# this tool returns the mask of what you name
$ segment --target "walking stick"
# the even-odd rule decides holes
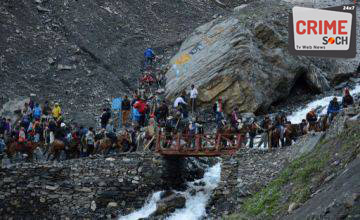
[[[151,140],[149,142],[144,148],[144,151],[149,148],[150,144],[154,141],[155,137],[154,135]]]

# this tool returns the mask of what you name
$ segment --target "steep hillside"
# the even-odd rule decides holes
[[[319,140],[314,148],[307,153],[301,154],[296,150],[295,156],[286,168],[281,171],[274,180],[269,183],[266,187],[251,196],[241,205],[242,209],[238,214],[232,215],[226,219],[302,219],[359,219],[360,215],[360,181],[358,173],[360,166],[360,122],[360,110],[358,106],[357,112],[357,116],[351,118],[342,116],[337,117],[335,122],[329,130]],[[305,142],[294,147],[304,148],[313,143]]]
[[[227,14],[227,8],[221,7],[215,1],[209,0],[194,1],[190,0],[161,0],[157,1],[147,0],[121,0],[117,1],[67,0],[51,1],[45,0],[1,0],[0,5],[0,95],[0,105],[4,104],[9,99],[34,93],[42,100],[47,99],[60,101],[64,108],[78,117],[88,118],[95,109],[99,109],[104,99],[113,96],[118,96],[134,88],[142,65],[143,52],[146,47],[153,47],[158,54],[171,55],[184,38],[198,26],[212,19],[215,14]],[[244,1],[231,1],[235,5]]]

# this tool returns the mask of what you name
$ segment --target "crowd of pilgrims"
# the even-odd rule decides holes
[[[104,108],[100,118],[99,128],[85,127],[76,123],[67,123],[63,116],[61,107],[59,102],[51,104],[47,101],[41,105],[32,100],[24,105],[23,109],[17,111],[18,120],[12,121],[6,118],[0,118],[0,153],[10,149],[13,143],[15,151],[26,152],[37,143],[44,146],[47,152],[56,143],[61,142],[65,145],[64,151],[75,145],[78,152],[77,157],[85,157],[102,151],[102,140],[107,139],[111,141],[110,148],[117,148],[123,152],[133,151],[151,141],[150,149],[154,149],[154,138],[160,131],[170,138],[179,133],[189,135],[203,134],[212,122],[216,124],[216,135],[221,133],[228,129],[231,133],[243,135],[242,144],[253,148],[255,136],[261,136],[257,146],[270,149],[274,147],[290,145],[293,140],[307,132],[325,130],[327,125],[342,108],[354,105],[354,101],[347,88],[344,91],[344,95],[341,104],[336,97],[329,103],[326,116],[318,117],[315,108],[311,110],[300,124],[292,125],[283,112],[273,116],[266,115],[260,122],[255,118],[242,118],[238,108],[232,109],[231,114],[226,115],[222,98],[220,96],[213,104],[213,120],[208,118],[200,122],[199,117],[203,112],[198,109],[197,102],[198,92],[195,86],[191,85],[188,92],[184,92],[171,103],[161,98],[161,94],[153,90],[153,84],[158,88],[163,88],[164,74],[154,75],[150,72],[146,72],[141,78],[139,87],[130,98],[126,95],[122,98],[121,107],[121,118],[115,118],[110,108]],[[140,136],[144,139],[145,143],[140,143]],[[122,126],[118,127],[120,120]],[[72,157],[67,153],[68,158]]]
[[[193,135],[204,132],[203,126],[204,122],[197,121],[197,110],[196,101],[198,93],[196,88],[192,84],[190,94],[184,93],[175,99],[171,107],[166,101],[155,100],[157,96],[152,97],[140,96],[139,91],[135,92],[131,100],[125,95],[122,100],[122,116],[121,120],[122,128],[116,128],[110,108],[104,108],[100,120],[100,127],[97,131],[92,127],[87,128],[76,123],[67,124],[64,120],[60,103],[54,103],[53,107],[47,101],[41,106],[31,100],[25,104],[22,110],[18,112],[21,116],[14,125],[9,119],[2,118],[0,122],[0,139],[1,151],[5,150],[7,144],[15,140],[21,148],[26,148],[29,142],[43,144],[49,146],[56,140],[62,141],[65,145],[69,145],[72,140],[78,140],[80,156],[85,157],[98,152],[99,147],[95,142],[106,137],[111,139],[113,144],[117,143],[118,129],[122,135],[126,134],[128,138],[122,141],[126,141],[120,150],[125,151],[136,151],[138,143],[137,136],[143,131],[146,135],[146,140],[150,139],[159,131],[170,131],[175,133],[187,131],[187,134]],[[234,133],[242,133],[244,137],[244,144],[248,143],[250,148],[254,148],[254,138],[260,134],[260,140],[257,147],[263,146],[269,148],[291,144],[291,140],[286,140],[285,130],[291,123],[287,119],[285,114],[278,114],[272,119],[267,114],[259,124],[255,117],[246,122],[239,115],[238,108],[234,108],[231,114],[225,117],[221,96],[213,105],[213,113],[218,132],[222,131],[227,127],[231,128]],[[298,126],[299,132],[298,137],[308,132],[323,130],[325,125],[321,123],[323,119],[316,114],[316,110],[312,109]],[[347,88],[340,104],[335,96],[328,105],[326,117],[327,122],[331,122],[336,114],[343,108],[353,105],[354,101]],[[279,143],[274,143],[271,137],[275,131],[279,131]]]

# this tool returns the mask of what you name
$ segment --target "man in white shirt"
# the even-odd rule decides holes
[[[190,97],[191,105],[192,112],[194,112],[196,109],[196,100],[198,93],[198,92],[194,85],[191,85]]]
[[[183,93],[183,95],[178,97],[178,99],[177,97],[174,103],[174,107],[178,109],[181,113],[183,117],[183,118],[187,118],[188,117],[187,104],[184,100],[184,96],[185,98],[186,93]]]
[[[180,105],[178,104],[183,104],[187,105],[187,104],[181,96],[180,96],[178,97],[177,97],[174,103],[174,107],[176,108]]]

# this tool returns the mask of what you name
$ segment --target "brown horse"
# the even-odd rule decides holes
[[[50,144],[50,151],[48,155],[47,160],[49,160],[50,156],[53,156],[53,160],[55,159],[59,159],[59,158],[61,151],[65,151],[65,143],[63,141],[56,139],[55,139],[53,143]]]
[[[329,120],[327,115],[323,115],[325,116],[321,116],[318,121],[318,122],[317,130],[315,130],[319,132],[322,131],[326,131],[329,127]]]
[[[36,143],[31,141],[21,144],[17,141],[16,140],[14,141],[9,142],[6,152],[9,158],[13,158],[13,156],[17,153],[25,153],[28,155],[28,159],[31,161],[33,158],[33,153],[37,147],[39,147],[41,143]]]
[[[238,133],[235,128],[234,128],[229,124],[230,125],[226,125],[222,128],[219,128],[216,133],[216,139],[217,141],[220,137],[220,142],[217,144],[220,144],[220,149],[223,149],[227,147],[228,146],[228,142],[229,140],[230,144],[234,143],[234,142],[236,135],[234,134]]]
[[[125,152],[133,150],[131,145],[132,143],[130,135],[126,130],[125,132],[117,136],[117,142],[115,147],[121,152]]]
[[[97,153],[107,154],[110,150],[113,145],[113,143],[111,139],[106,137],[102,139],[101,139],[97,141],[96,141],[95,145],[97,149]]]
[[[281,132],[279,128],[274,127],[270,132],[270,146],[268,147],[273,148],[278,148],[280,145],[280,136],[281,136],[280,134]]]

